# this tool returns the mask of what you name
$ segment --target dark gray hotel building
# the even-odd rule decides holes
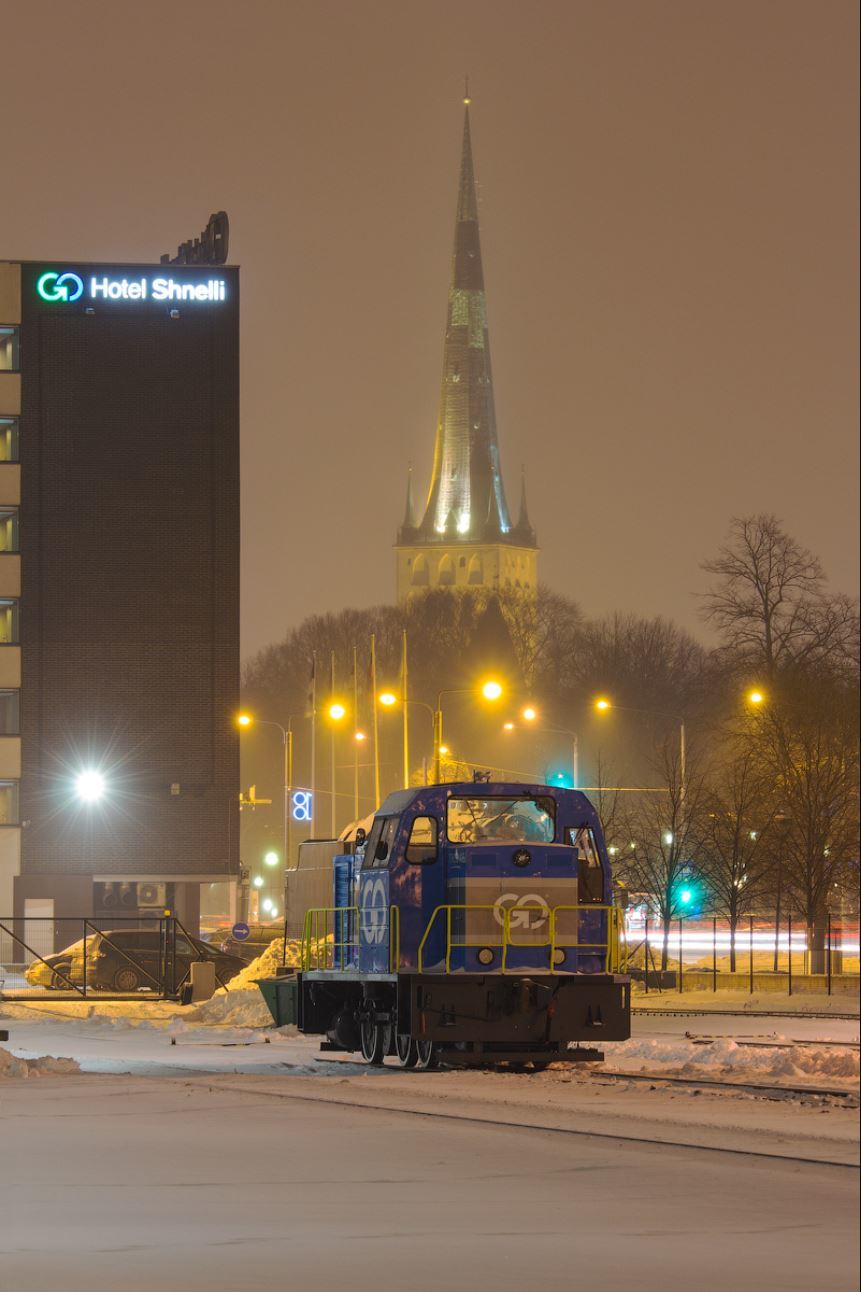
[[[232,719],[239,696],[239,551],[238,270],[221,265],[107,265],[0,262],[0,918],[159,914],[166,906],[194,927],[202,895],[217,885],[228,910],[238,874],[238,739]]]

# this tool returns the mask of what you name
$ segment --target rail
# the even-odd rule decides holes
[[[594,904],[549,906],[538,901],[512,907],[489,904],[446,904],[434,908],[418,946],[417,964],[419,972],[431,971],[426,964],[426,948],[440,918],[445,917],[445,950],[442,958],[446,973],[451,972],[452,952],[470,947],[490,947],[501,952],[501,972],[512,972],[508,963],[509,950],[547,949],[549,973],[571,972],[562,968],[565,959],[556,953],[574,950],[577,954],[603,956],[605,972],[625,972],[627,959],[622,912],[615,906]],[[358,906],[310,908],[305,912],[301,951],[301,970],[343,970],[357,965],[362,912]],[[395,904],[387,909],[388,967],[390,973],[397,973],[401,966],[400,929],[400,910]],[[501,937],[473,929],[458,931],[453,930],[454,913],[484,913],[497,922],[502,918]],[[582,917],[601,915],[604,934],[598,941],[583,941]],[[528,929],[523,937],[518,937],[518,929],[531,910],[547,921],[546,933],[538,935],[535,929]],[[576,928],[566,933],[559,926],[572,917]],[[438,965],[440,958],[435,955],[433,963]]]

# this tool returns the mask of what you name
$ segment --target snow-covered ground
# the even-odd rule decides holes
[[[829,1017],[683,1012],[679,1006],[635,1014],[631,1041],[606,1045],[605,1065],[554,1065],[543,1073],[476,1071],[404,1072],[390,1062],[376,1070],[350,1056],[320,1055],[318,1039],[273,1027],[248,973],[232,989],[195,1008],[140,1001],[0,1003],[0,1023],[11,1035],[0,1051],[0,1134],[5,1172],[0,1241],[1,1284],[22,1292],[77,1292],[99,1286],[131,1292],[160,1286],[206,1292],[258,1286],[377,1289],[384,1280],[419,1289],[518,1289],[591,1281],[609,1289],[685,1288],[846,1289],[855,1287],[858,1138],[858,1021]],[[670,1076],[804,1088],[805,1092],[667,1083]]]

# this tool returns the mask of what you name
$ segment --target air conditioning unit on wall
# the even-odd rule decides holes
[[[166,883],[137,882],[137,904],[139,909],[152,908],[164,909],[167,900]]]

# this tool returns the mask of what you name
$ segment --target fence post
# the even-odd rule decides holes
[[[713,917],[713,992],[717,992],[717,962],[716,939],[716,931],[717,921],[716,917]]]
[[[83,972],[82,976],[83,988],[83,997],[87,998],[87,956],[88,952],[87,939],[87,928],[88,922],[84,918],[83,941],[84,950],[83,959]],[[71,977],[71,972],[69,976]]]
[[[754,963],[753,940],[753,916],[749,916],[749,960],[750,964],[749,973],[749,987],[751,996],[754,991]]]
[[[832,992],[832,961],[831,938],[831,912],[827,913],[827,936],[826,959],[827,995],[830,996]]]
[[[648,938],[649,924],[648,915],[645,916],[644,935],[644,976],[645,992],[648,993],[649,989],[648,975],[649,973],[649,959]]]
[[[792,997],[792,928],[791,913],[788,916],[788,995]]]
[[[679,959],[678,982],[678,988],[680,995],[683,990],[683,920],[681,916],[678,921],[679,929]]]

